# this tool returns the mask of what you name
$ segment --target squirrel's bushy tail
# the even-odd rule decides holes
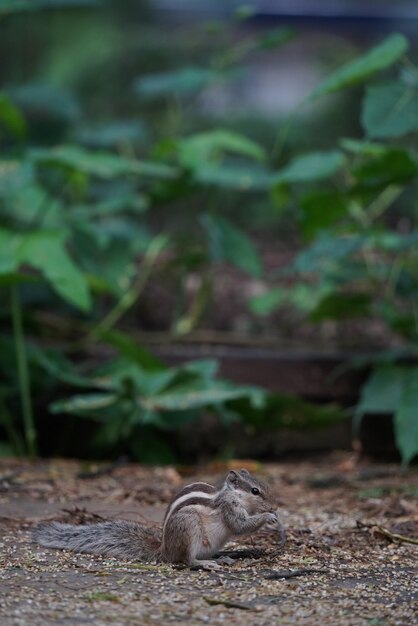
[[[35,541],[45,547],[71,550],[131,560],[148,561],[154,560],[159,557],[162,538],[162,533],[161,529],[145,526],[135,522],[119,520],[85,525],[73,525],[65,523],[55,522],[41,524],[35,528],[33,535]]]

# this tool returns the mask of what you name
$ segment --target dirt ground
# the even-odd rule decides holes
[[[171,468],[148,468],[137,465],[87,465],[80,462],[59,460],[30,462],[7,459],[0,459],[0,622],[2,626],[73,625],[212,624],[296,625],[371,626],[407,625],[418,623],[418,474],[417,467],[404,471],[397,465],[378,465],[358,460],[348,453],[335,453],[308,461],[257,466],[254,462],[219,464],[193,471]],[[277,551],[277,536],[271,531],[264,531],[230,548],[250,548],[250,552],[219,572],[191,571],[166,565],[144,564],[45,549],[31,543],[31,526],[44,519],[58,519],[81,523],[102,519],[124,518],[153,523],[161,520],[167,502],[180,486],[197,478],[215,482],[221,480],[230,466],[244,466],[270,482],[277,495],[278,509],[287,530],[287,544]]]

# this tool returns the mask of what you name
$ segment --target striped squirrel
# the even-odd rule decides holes
[[[219,569],[219,562],[232,563],[231,559],[223,557],[217,561],[212,560],[228,540],[238,536],[252,534],[266,524],[272,525],[279,530],[283,539],[283,530],[277,514],[274,510],[267,486],[244,469],[238,472],[231,470],[220,489],[203,482],[193,483],[183,488],[170,502],[166,511],[162,528],[151,528],[136,522],[119,520],[85,525],[74,525],[56,522],[40,524],[34,531],[34,540],[45,547],[64,549],[142,561],[156,561],[174,563],[183,563],[189,566],[207,569]]]

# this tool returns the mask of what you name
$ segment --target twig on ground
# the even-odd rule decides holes
[[[310,568],[302,568],[304,569],[292,570],[286,570],[280,571],[282,570],[273,571],[263,578],[270,580],[289,579],[293,578],[307,575],[315,573],[326,573],[326,569]]]
[[[210,605],[222,605],[228,608],[234,608],[242,610],[247,610],[254,611],[258,612],[262,610],[260,607],[257,607],[250,604],[245,603],[238,601],[230,600],[226,599],[203,596],[203,599]]]
[[[384,527],[380,525],[376,525],[375,527],[377,531],[393,541],[396,541],[408,543],[415,545],[418,545],[418,539],[416,539],[395,533],[392,532]]]
[[[383,535],[387,538],[394,542],[398,541],[400,542],[409,543],[414,545],[418,545],[418,539],[413,538],[409,537],[393,532],[381,525],[377,523],[373,522],[369,523],[365,523],[359,520],[357,520],[356,524],[358,529],[365,529],[374,531],[379,533]]]

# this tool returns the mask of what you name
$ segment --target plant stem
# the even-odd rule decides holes
[[[23,330],[22,315],[22,310],[18,285],[12,285],[11,290],[11,308],[13,331],[17,364],[21,403],[27,454],[32,457],[37,456],[37,434],[34,424],[32,408],[30,385],[27,355]]]
[[[25,448],[23,440],[20,434],[13,424],[10,414],[7,409],[5,405],[0,401],[0,422],[3,426],[5,430],[7,436],[13,447],[15,454],[19,457],[24,456],[25,452]]]
[[[152,269],[160,253],[167,243],[167,238],[162,235],[158,235],[152,240],[144,257],[138,277],[135,283],[131,289],[125,293],[115,306],[97,326],[91,333],[88,339],[93,339],[110,330],[138,299],[146,285],[151,274]]]
[[[181,335],[190,333],[197,325],[203,314],[210,296],[211,294],[211,282],[208,272],[201,277],[201,282],[200,284],[189,311],[180,319],[176,323],[174,330],[174,335]]]

